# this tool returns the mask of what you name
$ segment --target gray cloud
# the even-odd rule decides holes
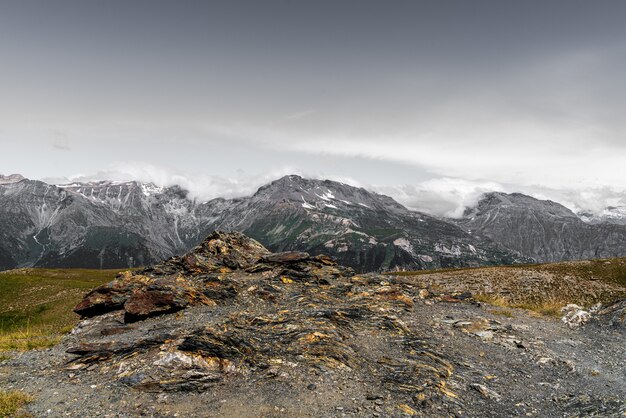
[[[580,0],[505,2],[495,0],[459,1],[377,1],[361,0],[304,2],[224,0],[177,3],[157,0],[90,2],[74,0],[45,1],[23,0],[0,5],[0,50],[4,65],[0,78],[1,168],[37,178],[104,171],[128,161],[203,178],[197,195],[212,195],[212,189],[234,194],[252,187],[243,185],[247,173],[302,172],[317,176],[352,178],[361,183],[392,191],[409,206],[438,213],[459,214],[458,202],[472,202],[484,187],[503,185],[503,190],[550,191],[573,205],[594,203],[575,200],[574,195],[598,194],[599,202],[626,188],[626,121],[626,86],[621,69],[626,65],[625,28],[626,2],[604,1],[601,6]],[[54,159],[42,151],[51,147],[69,152],[54,152]],[[50,140],[50,131],[66,135]]]
[[[484,193],[495,191],[511,193],[516,192],[524,193],[539,199],[559,202],[575,212],[586,211],[599,214],[608,206],[626,206],[626,191],[610,188],[556,189],[539,186],[520,186],[489,181],[472,181],[450,177],[434,178],[412,184],[386,185],[364,183],[348,176],[335,175],[323,173],[307,172],[288,166],[276,170],[253,174],[238,171],[237,176],[229,177],[182,171],[136,162],[119,164],[93,174],[78,174],[66,177],[49,177],[42,180],[54,184],[59,184],[105,180],[150,182],[163,187],[178,185],[188,190],[190,198],[206,201],[219,197],[232,198],[252,195],[259,187],[285,175],[296,174],[309,178],[330,179],[390,196],[408,208],[436,216],[457,218],[461,216],[466,208],[474,206]]]

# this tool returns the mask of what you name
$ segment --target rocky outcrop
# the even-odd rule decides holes
[[[87,294],[84,299],[75,307],[75,312],[84,317],[91,317],[118,310],[123,310],[127,321],[134,321],[161,314],[174,312],[196,304],[210,305],[215,303],[203,294],[215,283],[192,279],[191,276],[248,268],[270,254],[261,244],[239,233],[226,234],[221,232],[214,232],[199,246],[189,253],[181,257],[173,257],[160,264],[137,273],[125,272],[119,274],[116,280],[96,288]],[[301,255],[299,260],[308,260],[308,253],[304,259]]]
[[[597,320],[601,323],[605,324],[615,329],[626,333],[626,298],[608,306],[603,307],[597,314]]]
[[[70,370],[105,368],[110,371],[112,379],[141,391],[204,391],[236,375],[260,381],[280,376],[297,376],[305,381],[314,381],[316,373],[323,371],[343,380],[348,376],[367,383],[372,390],[383,391],[391,396],[416,391],[420,394],[408,408],[452,394],[446,387],[446,380],[454,371],[443,353],[439,353],[399,319],[397,315],[411,309],[417,290],[405,285],[391,283],[382,276],[358,277],[352,269],[339,266],[329,257],[298,252],[271,253],[255,241],[241,234],[216,232],[187,255],[170,259],[159,265],[135,273],[125,272],[114,281],[91,291],[74,310],[85,318],[69,338]],[[156,327],[139,322],[155,316],[161,317]]]

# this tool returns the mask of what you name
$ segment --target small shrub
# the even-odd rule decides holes
[[[0,417],[5,418],[13,416],[18,410],[28,403],[32,401],[32,397],[20,391],[6,391],[0,390]]]

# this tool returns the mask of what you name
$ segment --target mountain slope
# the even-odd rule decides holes
[[[37,181],[22,180],[18,182],[0,185],[0,238],[2,242],[0,253],[10,254],[11,259],[5,261],[4,269],[19,266],[89,266],[102,268],[133,264],[128,262],[131,256],[139,265],[167,255],[165,251],[156,251],[150,248],[145,238],[133,231],[124,228],[122,218],[103,205],[61,188]]]
[[[337,258],[341,263],[362,271],[404,269],[418,269],[496,264],[508,264],[526,260],[513,253],[486,240],[478,240],[453,224],[421,213],[410,211],[389,197],[337,182],[305,179],[298,176],[287,176],[259,189],[251,198],[238,200],[214,222],[213,228],[229,231],[239,230],[256,239],[274,251],[300,250],[316,254],[327,253]]]
[[[626,255],[626,226],[605,223],[589,224],[584,222],[570,210],[555,202],[538,200],[522,194],[489,193],[482,198],[476,207],[467,209],[462,219],[456,223],[472,234],[484,236],[526,256],[534,258],[539,262],[548,262],[594,258],[620,257]]]
[[[486,239],[474,237],[453,223],[409,210],[388,197],[336,182],[304,179],[297,176],[287,176],[261,188],[253,196],[236,199],[215,199],[208,202],[198,202],[188,198],[186,191],[178,187],[163,188],[135,182],[120,183],[108,181],[57,186],[14,177],[15,181],[0,184],[0,269],[29,266],[113,268],[146,265],[189,250],[213,230],[243,231],[274,251],[291,250],[309,251],[314,254],[328,253],[360,271],[399,269],[414,269],[505,264],[529,260]]]

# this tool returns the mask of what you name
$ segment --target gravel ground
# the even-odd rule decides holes
[[[404,416],[501,417],[624,417],[626,413],[626,301],[598,311],[579,327],[519,309],[504,310],[476,301],[471,295],[493,285],[483,278],[473,278],[464,285],[465,272],[458,273],[456,288],[449,273],[442,278],[359,275],[323,256],[311,257],[305,253],[271,253],[241,234],[216,234],[192,253],[140,272],[121,274],[117,280],[91,291],[75,309],[85,317],[55,348],[11,354],[11,359],[0,363],[0,389],[24,391],[35,398],[25,409],[35,417],[176,417],[400,417]]]
[[[331,370],[295,371],[270,377],[233,375],[202,391],[146,392],[134,389],[109,378],[109,371],[95,367],[81,373],[65,369],[69,355],[64,352],[68,345],[67,341],[52,349],[18,354],[0,366],[0,386],[4,389],[19,389],[35,395],[36,401],[27,407],[34,416],[110,417],[125,416],[267,416],[400,416],[412,414],[430,416],[443,415],[481,417],[513,416],[562,417],[586,416],[617,417],[626,415],[626,337],[623,333],[599,324],[591,323],[577,329],[570,329],[554,318],[539,318],[521,310],[514,310],[511,318],[491,314],[489,306],[462,302],[451,303],[433,299],[419,300],[403,318],[406,324],[453,363],[454,371],[446,384],[452,396],[445,396],[420,409],[415,407],[412,394],[406,394],[406,400],[382,388],[352,379],[351,373]],[[159,326],[163,319],[155,318],[144,321]],[[398,405],[412,405],[406,414]]]

